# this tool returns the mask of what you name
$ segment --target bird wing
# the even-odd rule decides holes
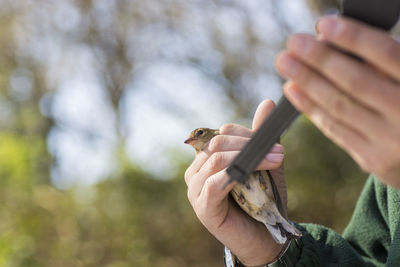
[[[288,218],[285,215],[283,202],[277,187],[272,176],[271,172],[268,170],[264,172],[268,175],[268,176],[272,189],[272,191],[275,201],[277,207],[281,215],[286,219]]]

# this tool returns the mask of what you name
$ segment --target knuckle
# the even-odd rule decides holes
[[[236,126],[236,125],[232,123],[228,123],[223,125],[222,125],[219,130],[220,130],[220,133],[223,134],[227,134],[232,132]]]
[[[219,168],[223,162],[223,154],[219,152],[215,152],[217,153],[213,153],[209,159],[209,165],[212,171]]]
[[[344,41],[349,45],[352,47],[354,47],[358,45],[360,38],[360,34],[361,32],[358,26],[352,23],[346,23],[345,27],[343,27],[342,31],[339,32],[338,37],[340,39]]]
[[[190,168],[187,168],[184,174],[184,178],[187,185],[188,185],[190,178]]]
[[[208,179],[205,183],[202,190],[202,201],[204,205],[207,205],[208,201],[209,203],[209,198],[211,195],[211,190],[209,186],[209,182],[206,182],[210,179]]]
[[[221,150],[225,141],[225,137],[221,135],[218,135],[214,137],[210,140],[209,147],[209,149],[211,153],[214,153]]]
[[[207,210],[205,206],[203,205],[199,205],[198,207],[197,205],[195,212],[200,221],[204,224],[207,216]]]
[[[193,197],[192,190],[189,188],[188,187],[187,193],[187,197],[190,203],[192,204],[192,195]]]
[[[393,39],[394,38],[389,37],[390,39],[386,42],[385,42],[386,44],[383,50],[383,57],[388,60],[390,61],[399,62],[400,60],[400,43]]]
[[[213,175],[206,180],[204,187],[204,191],[205,199],[209,199],[210,197],[214,195],[213,193],[215,190],[217,186],[216,181]]]
[[[207,214],[209,208],[208,205],[207,201],[205,201],[202,197],[201,201],[200,199],[195,200],[192,205],[197,217],[201,220],[200,221],[204,223],[207,217],[208,212]]]

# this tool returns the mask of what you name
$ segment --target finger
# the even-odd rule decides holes
[[[315,105],[300,89],[300,88],[293,84],[294,85],[284,88],[284,93],[290,102],[300,111],[307,115],[314,124],[329,138],[349,153],[360,165],[363,169],[367,168],[367,164],[364,158],[361,156],[366,154],[365,150],[371,146],[366,137],[360,133],[348,127],[327,114],[324,110]]]
[[[387,33],[381,30],[361,23],[351,19],[340,18],[333,16],[328,16],[320,19],[316,26],[317,30],[325,39],[334,44],[334,45],[352,53],[358,55],[379,68],[383,70],[394,78],[400,81],[400,44]]]
[[[219,132],[223,135],[230,135],[246,137],[251,137],[253,133],[253,131],[243,126],[237,124],[233,124],[229,123],[231,124],[226,124],[220,127]]]
[[[203,166],[188,182],[188,187],[193,189],[194,192],[198,194],[207,178],[216,173],[227,167],[237,155],[240,151],[228,151],[224,152],[219,152],[212,154]],[[257,167],[256,170],[270,170],[275,169],[281,166],[284,157],[283,153],[268,153],[263,159]]]
[[[187,169],[184,176],[186,184],[189,184],[189,181],[193,175],[199,171],[199,170],[204,164],[208,159],[211,154],[216,152],[231,151],[237,151],[242,149],[249,140],[249,138],[245,137],[238,136],[218,135],[211,139],[211,140],[204,150],[198,153],[192,163]],[[274,153],[283,154],[284,150],[283,146],[279,144],[275,144],[271,149],[270,153]],[[278,161],[280,160],[276,156],[271,156],[266,160]],[[235,127],[237,133],[245,129],[249,130],[244,127]]]
[[[228,213],[229,206],[227,202],[228,200],[227,196],[234,186],[235,186],[236,182],[231,183],[224,188],[225,183],[229,178],[228,174],[227,174],[225,169],[224,169],[210,177],[205,183],[200,194],[194,198],[191,197],[188,192],[190,202],[194,208],[196,214],[201,221],[207,222],[208,227],[213,227],[208,229],[212,232],[220,227],[224,222],[226,219],[220,216]]]
[[[185,177],[185,181],[188,185],[188,183],[190,179],[194,174],[198,172],[198,171],[212,153],[206,149],[197,154],[196,157],[192,163],[187,169],[184,176]],[[229,123],[231,124],[226,124],[220,127],[219,131],[221,135],[230,135],[234,136],[251,137],[253,133],[253,131],[243,126],[236,124]]]
[[[195,159],[185,172],[185,180],[188,185],[191,176],[192,177],[203,165],[207,160],[211,152],[206,149],[197,154]],[[252,137],[253,131],[243,126],[235,124],[226,124],[220,127],[219,131],[221,135],[229,135],[247,137]],[[270,113],[274,106],[274,103],[270,100],[264,100],[259,106],[256,112],[255,119],[261,120],[264,115],[266,117]],[[239,143],[239,149],[243,148],[243,143]],[[231,143],[226,146],[232,145]],[[275,152],[274,150],[270,152]]]
[[[275,105],[273,101],[268,99],[260,103],[255,113],[252,126],[253,130],[257,130],[262,125],[265,120],[269,115],[275,107]]]
[[[287,53],[284,53],[279,56],[278,60],[281,67],[284,69],[287,64],[298,64],[299,66],[297,71],[290,76],[293,82],[287,84],[284,86],[289,86],[294,82],[297,85],[301,88],[306,88],[302,92],[308,97],[317,105],[337,120],[354,129],[367,135],[372,139],[379,138],[384,135],[385,127],[383,119],[381,115],[361,104],[356,100],[336,88],[333,84],[328,81],[317,72],[298,61]]]
[[[226,168],[238,154],[241,151],[227,151],[223,152],[219,152],[213,153],[198,172],[188,181],[188,185],[191,195],[199,195],[202,187],[207,179],[214,174]],[[269,153],[261,162],[256,169],[259,170],[275,169],[279,167],[282,163],[284,156],[282,153]]]
[[[251,138],[239,136],[223,135],[218,135],[211,139],[206,149],[212,153],[224,151],[237,151],[242,149],[247,143],[250,139]],[[283,153],[283,146],[279,144],[275,144],[272,148],[270,152],[273,153]]]
[[[325,43],[317,41],[311,36],[303,34],[297,34],[289,38],[287,44],[289,52],[297,58],[314,69],[319,72],[347,94],[358,100],[369,107],[387,113],[391,113],[393,108],[398,106],[398,101],[392,96],[400,96],[398,88],[367,65],[344,54],[334,49]],[[299,70],[298,65],[292,65],[290,69],[286,69],[286,74],[290,76],[294,74]],[[278,68],[282,68],[281,63],[278,56],[277,61]]]
[[[226,186],[225,187],[225,183],[229,180],[229,175],[226,173],[226,169],[223,169],[208,178],[205,182],[203,186],[199,195],[199,198],[207,200],[207,204],[202,201],[203,204],[215,206],[216,203],[220,203],[228,194],[236,184],[236,182],[231,183]]]
[[[205,151],[199,151],[201,152],[197,153],[195,158],[188,168],[186,170],[184,176],[185,181],[188,186],[192,178],[199,170],[204,164],[210,156],[210,153],[206,153]]]

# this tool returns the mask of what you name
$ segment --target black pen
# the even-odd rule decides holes
[[[255,169],[276,142],[278,142],[283,132],[291,125],[294,120],[298,117],[299,113],[284,96],[280,100],[275,108],[260,128],[252,137],[236,158],[231,163],[227,170],[230,178],[223,187],[234,181],[244,183],[249,176]],[[400,9],[400,0],[341,0],[341,14],[346,17],[352,18],[385,30],[390,30],[396,23],[399,17]]]

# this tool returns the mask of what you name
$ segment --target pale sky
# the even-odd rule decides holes
[[[185,159],[193,157],[193,150],[182,143],[193,128],[200,127],[217,127],[232,120],[233,110],[228,100],[221,93],[220,85],[211,80],[198,69],[186,64],[180,64],[180,59],[192,54],[200,54],[204,64],[217,73],[221,66],[220,55],[212,48],[207,31],[207,23],[216,23],[230,49],[245,52],[242,36],[244,25],[243,14],[234,9],[201,8],[207,13],[199,13],[196,1],[186,1],[187,14],[183,18],[188,21],[172,32],[165,29],[164,25],[150,25],[131,35],[132,48],[129,56],[137,62],[131,81],[126,89],[123,102],[120,108],[124,125],[123,132],[126,136],[126,154],[133,163],[162,179],[169,179],[176,170],[175,166],[166,155],[173,152],[178,158]],[[56,88],[50,115],[57,121],[57,126],[51,130],[48,139],[49,151],[57,158],[52,170],[53,183],[60,188],[67,188],[77,185],[91,185],[110,175],[118,168],[116,158],[118,143],[115,115],[104,94],[105,90],[98,77],[99,73],[95,67],[98,62],[92,51],[84,46],[80,46],[56,33],[71,31],[86,21],[77,11],[70,0],[35,5],[16,25],[17,37],[21,54],[30,53],[45,66],[47,81],[50,87]],[[263,0],[242,1],[231,0],[232,3],[239,3],[243,9],[250,12],[254,30],[260,38],[274,46],[283,42],[284,38],[271,13],[270,2]],[[303,1],[287,0],[278,0],[284,9],[292,31],[312,32],[314,19],[310,14]],[[270,98],[278,100],[281,94],[279,81],[275,73],[260,73],[257,77],[248,81],[259,99]],[[97,5],[96,10],[101,14],[104,27],[108,27],[111,21],[106,10],[112,10],[113,1],[107,0],[93,1]],[[260,64],[271,64],[275,55],[273,50],[260,51]],[[15,82],[29,86],[29,80],[24,79],[28,74]],[[170,109],[168,103],[172,104],[174,110]],[[29,46],[29,52],[22,51]],[[55,25],[55,29],[48,25]]]

